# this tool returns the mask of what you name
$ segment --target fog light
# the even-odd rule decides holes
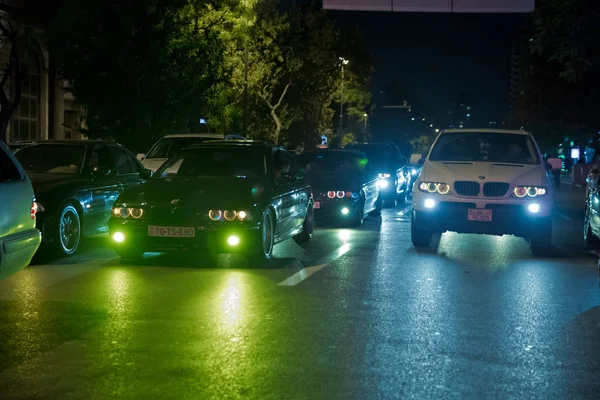
[[[380,189],[386,189],[387,188],[389,184],[387,180],[379,180],[377,183]]]
[[[528,210],[532,213],[538,213],[540,210],[540,208],[539,204],[535,203],[533,203],[528,206]]]
[[[239,245],[240,241],[239,237],[232,235],[233,236],[229,236],[227,240],[228,244],[232,246],[236,246]]]
[[[344,215],[348,215],[350,211],[347,207],[343,207],[345,208],[342,208],[341,213]]]
[[[123,243],[125,239],[124,234],[120,232],[117,232],[113,234],[113,240],[118,243]]]
[[[424,207],[426,208],[430,208],[430,209],[435,207],[435,201],[432,199],[425,199],[424,203]]]

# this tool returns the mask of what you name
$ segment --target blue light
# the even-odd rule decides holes
[[[202,124],[207,124],[206,120],[202,118],[200,118],[199,123]]]
[[[469,113],[467,113],[466,116],[468,118],[472,115]]]

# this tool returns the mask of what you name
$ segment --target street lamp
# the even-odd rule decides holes
[[[364,123],[365,129],[367,128],[368,114],[366,113],[364,113],[364,117],[365,119]]]
[[[348,64],[349,62],[350,61],[342,57],[339,57],[341,68],[341,89],[340,110],[340,125],[339,129],[340,133],[340,139],[343,134],[343,117],[344,85],[344,66]]]

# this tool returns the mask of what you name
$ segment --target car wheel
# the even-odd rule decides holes
[[[75,207],[71,205],[67,205],[63,209],[60,215],[58,229],[58,243],[60,252],[65,255],[71,255],[75,253],[80,243],[81,235],[81,221],[78,212]]]
[[[381,195],[379,195],[375,205],[375,209],[369,213],[369,216],[376,217],[382,216],[381,215],[384,201],[383,203],[383,201],[381,197]]]
[[[584,216],[583,237],[584,243],[587,249],[591,249],[596,247],[600,244],[600,240],[594,235],[591,228],[590,213],[589,207],[586,207],[585,218]]]
[[[274,239],[275,225],[273,212],[269,209],[264,213],[263,217],[263,221],[260,230],[259,244],[255,248],[253,256],[258,260],[256,261],[262,261],[270,259],[272,256],[274,244]]]
[[[429,230],[418,228],[414,220],[414,211],[411,223],[411,241],[415,247],[429,247],[432,241],[433,237],[433,233]]]
[[[360,200],[359,201],[358,208],[355,217],[350,221],[351,226],[358,227],[362,226],[362,225],[364,221],[364,210],[365,202],[364,197],[361,196]]]
[[[398,194],[397,193],[396,201],[396,205],[398,205],[400,206],[405,204],[406,202],[406,191],[403,192]]]
[[[546,254],[552,246],[551,242],[552,234],[552,223],[549,219],[548,221],[542,224],[536,233],[531,236],[530,241],[530,247],[533,254],[537,256],[542,256]]]
[[[303,228],[302,232],[294,237],[295,241],[298,243],[305,243],[311,240],[313,235],[314,221],[314,207],[311,201],[308,207],[307,213],[303,223]]]

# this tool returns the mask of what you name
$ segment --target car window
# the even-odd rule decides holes
[[[118,175],[126,174],[139,173],[139,168],[135,164],[131,156],[121,148],[114,146],[110,146],[109,150],[114,168]]]
[[[0,182],[5,182],[17,180],[21,180],[22,176],[17,167],[8,155],[4,150],[0,148]]]
[[[97,167],[102,167],[110,169],[111,171],[115,171],[117,165],[115,164],[107,146],[97,146],[92,151],[88,165],[92,170]]]
[[[299,174],[300,170],[297,163],[290,154],[286,151],[278,149],[274,151],[273,158],[273,175],[276,181],[280,181],[287,175],[296,176]]]
[[[159,158],[168,158],[173,156],[185,148],[195,144],[200,144],[207,141],[222,139],[222,137],[215,136],[217,137],[194,137],[186,138],[188,137],[165,138],[160,139],[150,151],[146,157],[146,159]]]
[[[520,134],[492,132],[446,132],[440,136],[431,152],[429,161],[451,161],[484,162],[530,164],[539,164],[540,160],[532,140],[528,135]]]
[[[80,172],[83,163],[85,152],[85,146],[65,144],[39,144],[23,148],[14,154],[27,172],[40,172],[62,174],[74,174]]]
[[[366,154],[369,162],[374,168],[382,168],[395,167],[395,165],[400,164],[402,160],[401,155],[397,147],[384,144],[374,144],[356,144],[346,147],[347,148],[356,150]]]
[[[214,177],[249,178],[254,179],[266,176],[265,158],[264,151],[259,148],[235,147],[208,147],[184,151],[171,158],[159,168],[155,175],[158,178],[175,177]]]
[[[297,161],[301,167],[308,171],[316,172],[320,171],[325,172],[331,172],[352,171],[357,169],[360,167],[361,161],[360,156],[354,152],[338,151],[326,152],[306,152],[296,157]]]

